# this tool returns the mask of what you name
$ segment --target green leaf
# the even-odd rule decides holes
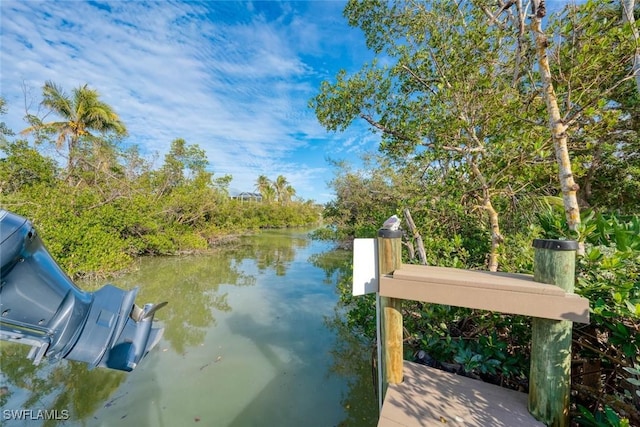
[[[619,292],[614,292],[613,295],[614,301],[617,303],[621,303],[622,299],[623,298],[621,293]]]
[[[616,229],[615,232],[615,239],[617,248],[622,251],[626,251],[629,250],[628,241],[628,233],[624,230],[620,229]]]
[[[621,424],[621,419],[618,415],[613,409],[608,406],[605,409],[605,416],[607,420],[611,426],[620,426]]]
[[[598,423],[594,415],[585,407],[581,405],[578,405],[578,408],[581,414],[580,420],[580,424],[587,426],[598,426]]]
[[[631,313],[632,315],[636,316],[640,316],[640,303],[635,303],[635,304],[632,302],[627,300],[625,303],[628,309]]]
[[[601,251],[597,248],[595,247],[590,249],[586,252],[586,256],[588,260],[592,262],[596,262],[602,259],[603,255]]]

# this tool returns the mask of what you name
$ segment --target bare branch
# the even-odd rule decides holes
[[[492,14],[490,10],[484,5],[480,5],[481,9],[489,19],[490,23],[498,25],[502,29],[506,28],[506,24],[498,20],[498,18],[503,12],[511,7],[515,2],[515,0],[509,0],[505,3],[499,2],[501,5],[500,9],[496,13]]]
[[[374,120],[370,115],[360,114],[360,117],[368,122],[369,124],[385,133],[393,136],[401,140],[411,142],[415,141],[415,138],[412,138],[398,131],[389,128]]]
[[[406,71],[421,84],[434,95],[437,96],[437,92],[434,91],[428,83],[415,73],[407,66],[406,65],[402,65],[402,69]]]

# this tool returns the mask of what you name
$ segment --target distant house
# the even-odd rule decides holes
[[[254,201],[261,202],[262,200],[262,196],[260,193],[246,192],[242,192],[231,198],[236,199],[242,201],[242,202],[247,201]]]

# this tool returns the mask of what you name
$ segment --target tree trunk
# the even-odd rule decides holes
[[[426,253],[421,235],[417,229],[413,220],[409,209],[405,207],[404,211],[404,215],[405,219],[414,238],[417,244],[419,257],[421,265],[427,265],[426,257]]]
[[[66,182],[70,185],[75,185],[75,179],[76,165],[77,161],[76,156],[78,149],[77,149],[79,137],[75,135],[68,138],[68,155],[66,172],[67,174],[66,178]]]
[[[485,193],[483,203],[483,207],[488,216],[491,229],[491,249],[489,255],[488,269],[493,272],[498,271],[498,250],[500,245],[504,240],[504,239],[500,232],[497,212],[493,207],[487,190]]]
[[[489,271],[494,272],[498,270],[498,250],[500,245],[504,240],[504,239],[500,231],[498,213],[492,205],[489,185],[480,170],[474,157],[470,156],[468,159],[469,164],[473,173],[481,184],[483,193],[482,198],[482,207],[487,214],[491,230],[491,247],[489,255],[488,264]]]
[[[403,241],[402,244],[406,246],[404,247],[407,247],[409,260],[413,261],[415,258],[415,249],[412,241],[410,240],[406,241]]]
[[[574,180],[567,145],[567,127],[562,120],[552,80],[547,54],[548,40],[546,34],[542,31],[541,22],[545,14],[544,1],[541,0],[531,22],[531,27],[535,39],[539,70],[543,85],[543,94],[546,103],[549,120],[549,128],[552,135],[559,171],[559,178],[566,217],[569,228],[575,231],[580,223],[580,212],[576,194],[579,187]]]
[[[632,30],[633,37],[635,41],[636,49],[634,53],[632,67],[632,71],[635,78],[637,91],[640,95],[640,35],[638,28],[635,24],[634,10],[635,6],[635,0],[621,0],[622,8],[622,20],[623,24],[630,23]]]

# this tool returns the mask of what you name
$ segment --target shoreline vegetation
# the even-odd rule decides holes
[[[591,324],[573,327],[571,405],[565,409],[571,416],[570,426],[640,426],[640,95],[637,24],[640,14],[638,1],[584,1],[547,14],[543,2],[501,2],[499,7],[488,2],[433,0],[424,3],[348,1],[343,14],[351,25],[360,29],[374,57],[358,69],[340,72],[323,82],[309,104],[326,130],[340,132],[359,124],[379,136],[378,152],[366,155],[359,168],[337,159],[332,187],[335,198],[325,206],[324,219],[333,227],[315,235],[347,242],[354,238],[373,238],[385,220],[395,214],[410,226],[403,241],[404,263],[519,273],[533,273],[533,240],[537,238],[577,240],[584,249],[577,254],[575,292],[591,301]],[[524,391],[528,390],[531,324],[526,318],[403,300],[405,359],[414,359],[416,354],[483,380]],[[348,277],[339,286],[348,324],[375,343],[375,299],[370,295],[353,299]]]
[[[274,178],[258,176],[252,193],[230,194],[231,175],[215,176],[203,149],[180,138],[172,140],[170,149],[159,166],[141,154],[138,146],[125,143],[126,127],[112,109],[101,101],[98,93],[86,85],[75,88],[70,95],[53,82],[45,82],[41,106],[50,111],[45,117],[53,121],[27,114],[28,126],[18,134],[0,121],[0,203],[0,207],[30,219],[54,259],[72,279],[103,280],[129,268],[137,257],[200,253],[231,242],[241,235],[268,228],[294,227],[321,223],[323,207],[312,201],[299,198],[290,182],[282,174]],[[0,97],[0,116],[6,112],[6,101]]]
[[[324,206],[298,199],[286,178],[258,176],[255,187],[260,200],[237,200],[228,191],[232,176],[214,176],[202,148],[177,138],[159,167],[143,156],[135,145],[123,145],[126,127],[93,89],[81,85],[68,95],[52,82],[45,82],[41,106],[52,113],[42,118],[27,114],[28,127],[17,137],[0,121],[0,206],[31,219],[59,264],[74,278],[98,277],[122,269],[138,257],[206,250],[228,237],[255,230],[326,222],[330,227],[313,232],[313,237],[349,243],[353,238],[374,237],[387,217],[409,213],[416,228],[404,238],[405,262],[469,269],[532,273],[533,264],[532,240],[538,238],[577,240],[585,249],[577,258],[575,292],[591,301],[591,324],[573,327],[571,425],[598,426],[640,425],[640,91],[636,62],[638,4],[624,17],[621,3],[589,0],[545,17],[545,35],[539,30],[544,8],[529,16],[519,2],[508,2],[496,13],[473,2],[441,1],[418,4],[349,1],[344,12],[351,25],[361,28],[376,59],[351,75],[343,70],[331,81],[324,81],[309,105],[327,131],[343,131],[358,121],[380,136],[379,153],[366,156],[360,169],[335,159],[334,199]],[[454,364],[471,376],[525,391],[528,387],[531,324],[523,317],[404,301],[406,360],[422,351],[438,363]],[[347,274],[337,286],[349,328],[372,344],[375,338],[375,301],[372,295],[352,298]],[[524,25],[530,18],[537,33]],[[6,104],[0,97],[0,115]],[[59,121],[43,122],[54,115]]]

